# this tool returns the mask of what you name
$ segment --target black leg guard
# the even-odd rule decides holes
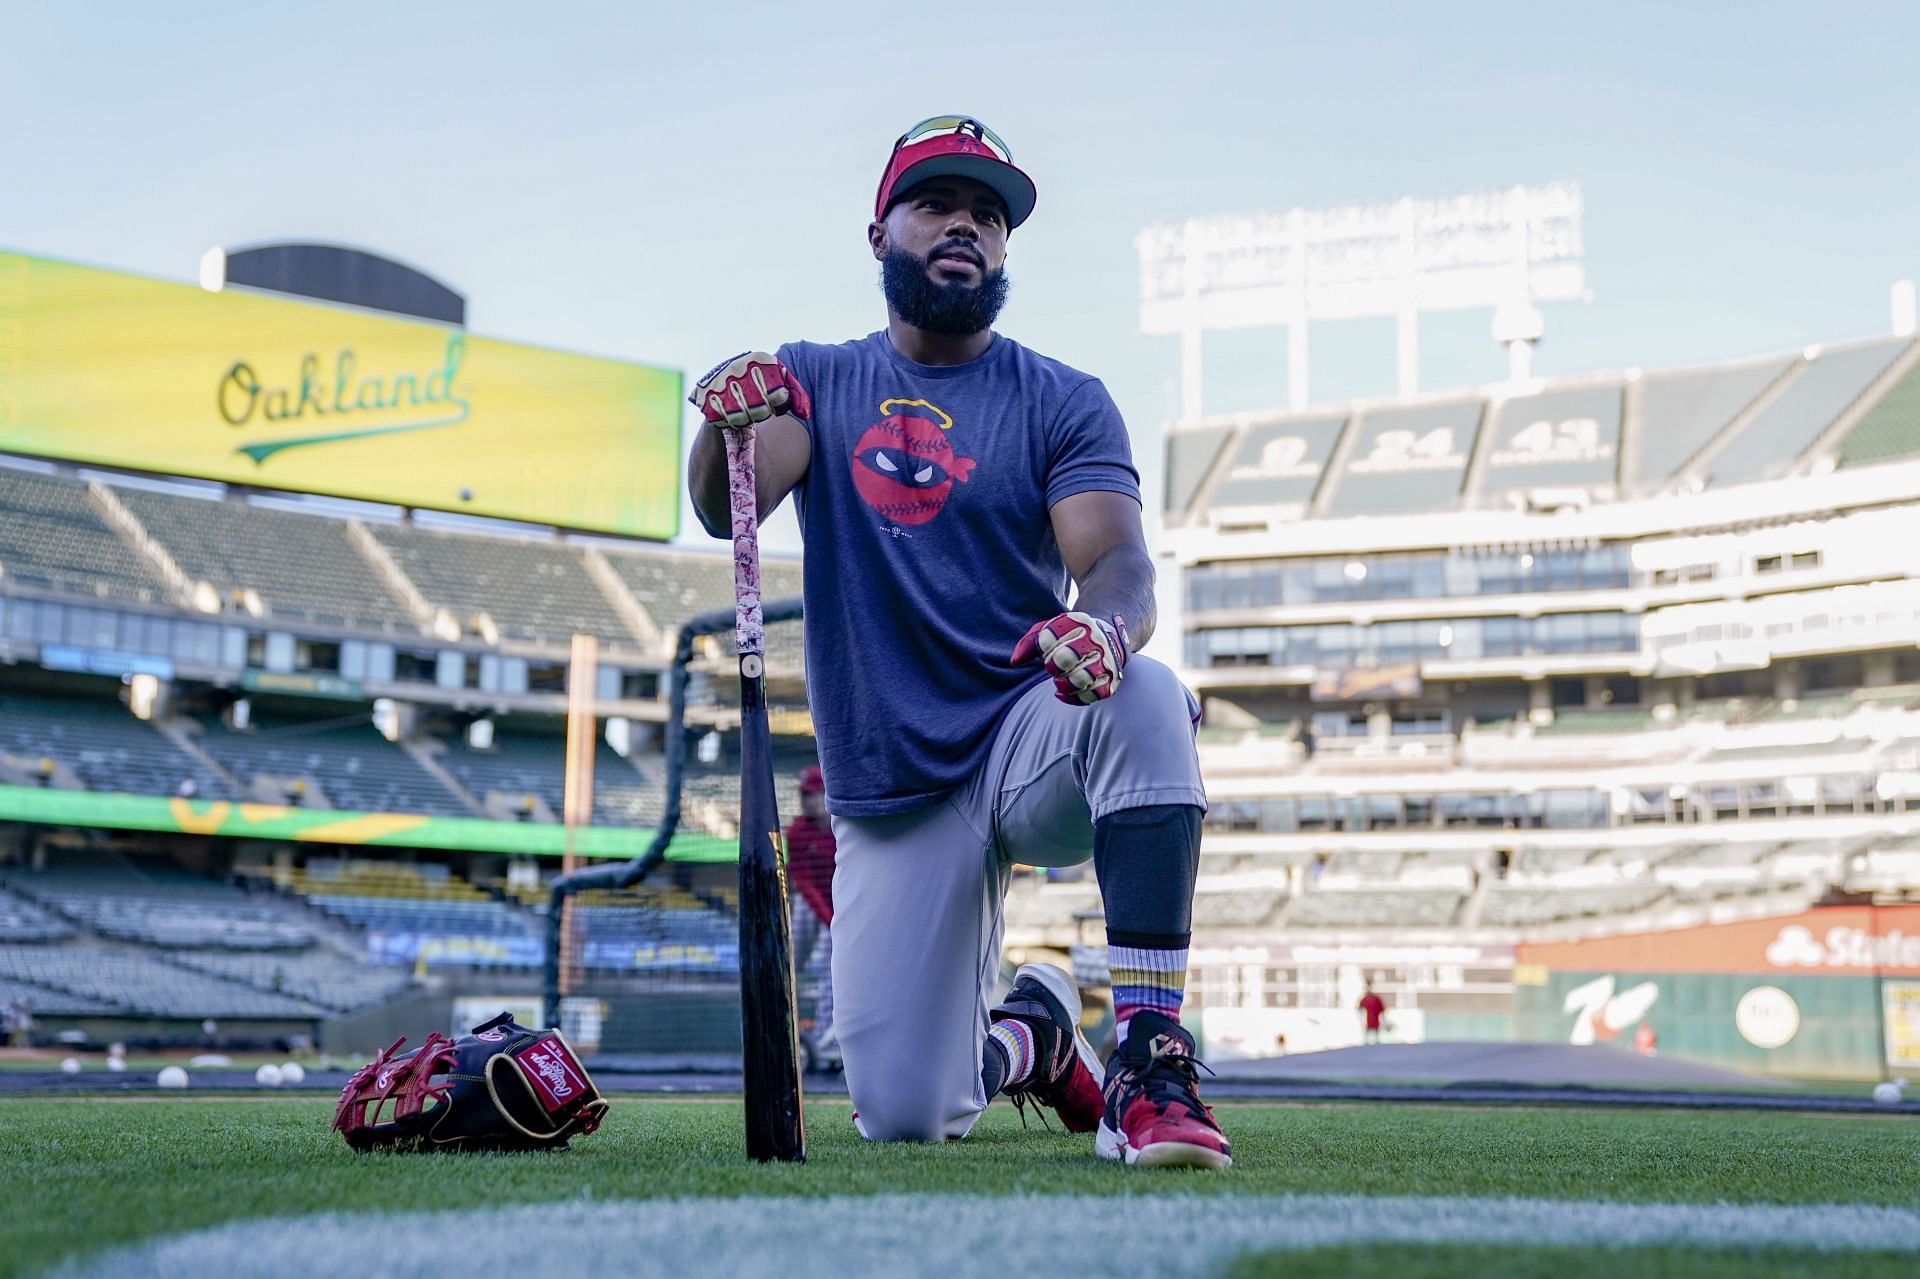
[[[1094,857],[1096,873],[1105,903],[1108,939],[1111,944],[1168,949],[1187,947],[1190,938],[1192,903],[1199,857],[1202,808],[1190,805],[1159,805],[1120,810],[1096,821],[1094,831]]]

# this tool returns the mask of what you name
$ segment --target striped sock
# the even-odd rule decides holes
[[[989,1042],[999,1047],[1005,1054],[1008,1066],[1000,1088],[1003,1092],[1025,1083],[1032,1075],[1036,1060],[1034,1035],[1031,1027],[1017,1017],[1009,1017],[993,1024],[989,1031]]]
[[[1131,1016],[1135,1011],[1148,1010],[1160,1013],[1178,1022],[1183,998],[1188,952],[1185,945],[1161,948],[1109,943],[1108,952],[1118,1041],[1125,1043]]]

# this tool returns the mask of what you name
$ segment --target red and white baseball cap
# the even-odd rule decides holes
[[[822,771],[817,765],[810,765],[803,768],[798,775],[798,788],[801,793],[816,792],[824,792],[824,781]]]
[[[966,177],[989,187],[999,195],[1007,208],[1009,229],[1020,226],[1031,214],[1038,199],[1034,182],[1012,163],[1012,151],[996,133],[974,118],[957,114],[932,117],[910,128],[898,139],[879,185],[874,219],[883,219],[890,205],[927,179],[945,176]]]

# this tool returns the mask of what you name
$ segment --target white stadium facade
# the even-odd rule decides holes
[[[1200,754],[1209,792],[1190,996],[1215,1056],[1257,1056],[1358,1042],[1356,1002],[1368,980],[1388,998],[1390,1038],[1614,1040],[1783,1074],[1872,1074],[1907,1051],[1920,998],[1919,957],[1920,805],[1920,344],[1907,332],[1711,366],[1514,379],[1494,387],[1174,422],[1168,432],[1162,551],[1179,570],[1183,677],[1204,701]],[[1080,962],[1099,968],[1092,880],[1021,885],[1008,910],[1014,943],[1081,941]],[[1825,968],[1824,936],[1877,938]],[[1787,1044],[1759,1023],[1782,1006],[1792,1008]],[[1806,988],[1807,972],[1843,980]]]

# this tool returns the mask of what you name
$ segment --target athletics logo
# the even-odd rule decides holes
[[[1563,1011],[1577,1014],[1567,1042],[1580,1046],[1609,1042],[1643,1017],[1659,998],[1659,986],[1650,980],[1615,994],[1615,978],[1607,976],[1586,983],[1568,992],[1563,1003]]]

